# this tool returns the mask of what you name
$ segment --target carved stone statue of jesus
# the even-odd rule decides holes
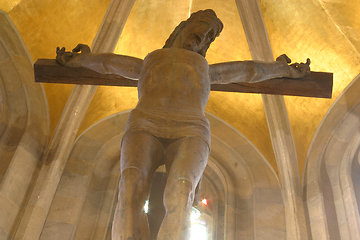
[[[179,24],[166,42],[164,48],[149,53],[144,60],[127,56],[112,54],[91,54],[88,46],[79,44],[72,52],[66,52],[64,48],[57,50],[57,59],[61,64],[71,67],[84,67],[106,74],[117,74],[132,79],[138,80],[138,104],[130,113],[121,144],[121,178],[119,186],[119,197],[113,223],[112,240],[149,240],[149,230],[147,216],[143,209],[144,203],[149,194],[153,174],[159,166],[165,164],[168,177],[164,193],[164,205],[166,213],[157,236],[157,240],[171,240],[188,239],[189,216],[194,200],[196,190],[200,183],[210,152],[210,129],[209,122],[203,113],[208,100],[211,83],[247,82],[251,83],[281,77],[299,78],[309,73],[309,60],[305,63],[288,65],[290,59],[283,55],[273,62],[240,61],[209,65],[204,57],[210,45],[222,30],[223,25],[212,9],[193,13],[189,19]]]

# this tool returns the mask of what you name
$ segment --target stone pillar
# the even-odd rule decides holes
[[[295,148],[289,121],[286,107],[283,96],[262,95],[266,115],[271,138],[279,172],[285,206],[286,230],[287,239],[298,240],[304,240],[308,239],[306,223],[302,199],[302,192],[300,186],[300,181],[297,160]],[[257,0],[236,0],[237,4],[251,53],[254,60],[272,61],[274,60],[265,25],[262,17],[260,8]]]
[[[37,182],[16,234],[15,239],[39,239],[47,215],[68,158],[77,134],[80,125],[97,88],[96,86],[91,86],[75,85],[56,128],[43,160],[43,165],[40,171]],[[93,52],[99,53],[102,52],[113,52],[115,48],[123,28],[134,4],[136,0],[113,0],[110,5],[104,19],[99,31],[93,43]]]

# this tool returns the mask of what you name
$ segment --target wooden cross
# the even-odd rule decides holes
[[[273,79],[257,83],[241,83],[219,84],[211,84],[211,91],[239,92],[282,95],[301,96],[307,97],[328,98],[332,98],[333,75],[332,73],[322,72],[311,72],[310,75],[298,79],[284,78]],[[35,76],[35,82],[71,84],[96,85],[137,87],[137,81],[126,78],[118,75],[108,74],[101,74],[89,69],[83,68],[73,68],[65,67],[59,64],[53,59],[40,59],[34,64]]]

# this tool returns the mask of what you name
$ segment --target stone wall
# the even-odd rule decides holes
[[[356,191],[359,187],[359,182],[354,180],[360,178],[360,171],[355,171],[359,163],[360,137],[360,100],[359,96],[360,86],[360,76],[357,76],[336,101],[325,116],[314,137],[308,153],[306,166],[303,179],[304,197],[308,213],[308,220],[310,224],[312,239],[347,239],[360,239],[360,226],[359,207],[360,199]]]
[[[34,82],[33,63],[31,58],[19,34],[9,18],[5,13],[0,10],[0,87],[1,91],[0,124],[0,214],[0,239],[7,239],[14,234],[27,202],[28,194],[33,187],[36,170],[40,163],[40,160],[49,137],[49,117],[47,103],[44,91],[42,85]]]

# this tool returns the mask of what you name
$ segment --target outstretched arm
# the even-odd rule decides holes
[[[63,49],[57,48],[57,56],[56,58],[57,62],[65,66],[72,67],[84,67],[95,71],[104,74],[116,74],[130,79],[137,80],[139,79],[140,73],[142,68],[143,60],[133,57],[121,55],[111,54],[113,53],[95,54],[91,53],[89,46],[82,44],[78,44],[78,46],[71,51],[73,52],[66,52],[64,47]]]
[[[224,84],[236,82],[240,82],[253,83],[267,80],[275,78],[280,78],[284,77],[291,78],[301,78],[310,73],[310,61],[308,58],[306,63],[296,63],[291,65],[287,65],[292,61],[285,55],[281,55],[275,62],[249,61],[243,61],[223,63],[216,64],[210,65],[209,72],[211,83]]]

